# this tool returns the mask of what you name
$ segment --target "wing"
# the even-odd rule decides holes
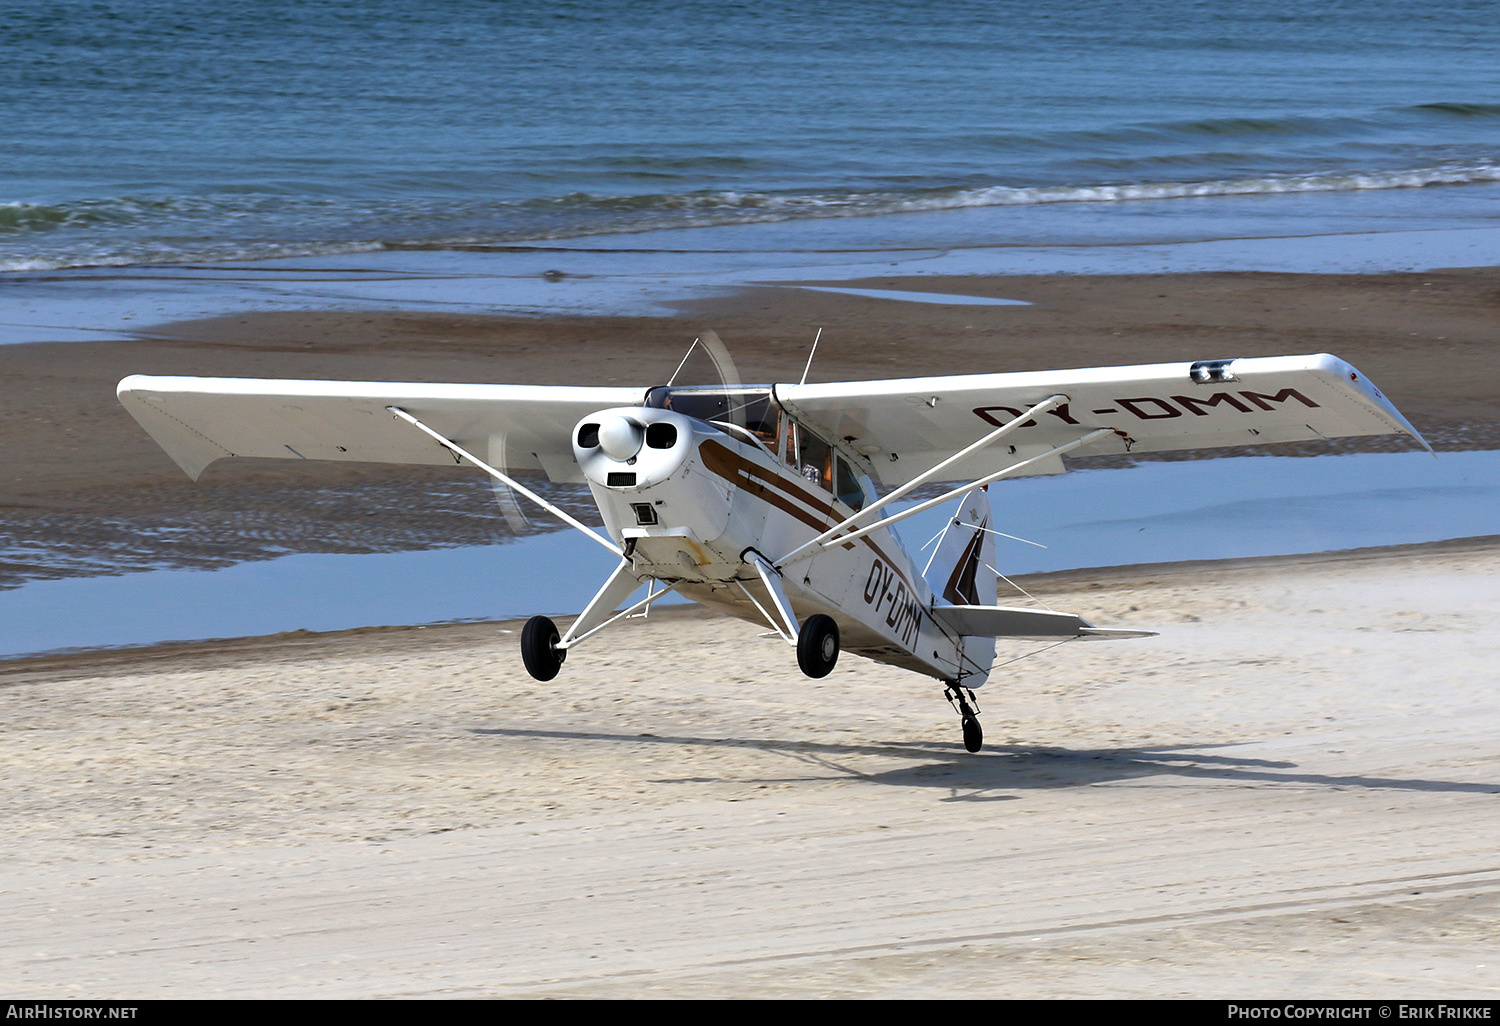
[[[571,431],[579,419],[602,408],[641,404],[645,392],[635,388],[289,380],[176,377],[134,375],[121,380],[117,392],[122,403],[151,436],[195,480],[209,464],[229,456],[452,465],[456,457],[421,432],[390,414],[386,407],[398,406],[473,452],[485,454],[497,438],[511,469],[543,469],[553,481],[583,481],[572,455]]]
[[[1375,386],[1344,360],[1324,354],[1037,372],[967,375],[776,387],[776,397],[795,414],[865,453],[885,485],[903,484],[1022,412],[1054,395],[1066,395],[1067,403],[1034,419],[997,444],[944,471],[943,480],[974,479],[1077,438],[1096,428],[1114,428],[1114,434],[1075,451],[1074,455],[1204,448],[1404,432],[1422,442],[1417,432]],[[1040,462],[1032,473],[1062,472],[1061,457]]]

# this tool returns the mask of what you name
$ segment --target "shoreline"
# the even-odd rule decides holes
[[[20,682],[62,680],[139,665],[167,665],[182,661],[221,659],[224,666],[269,658],[304,657],[319,650],[350,651],[373,639],[379,644],[440,648],[449,637],[461,644],[492,638],[497,631],[517,634],[527,618],[523,617],[362,626],[335,630],[298,629],[267,634],[59,650],[0,657],[0,687]],[[1122,564],[1012,575],[1011,579],[1030,592],[1085,592],[1170,588],[1201,577],[1251,579],[1327,566],[1351,568],[1390,563],[1420,563],[1471,556],[1488,558],[1500,547],[1500,534],[1395,545],[1376,546],[1312,553]],[[695,603],[661,605],[652,610],[652,618],[668,622],[730,619]],[[555,617],[565,627],[577,613]]]

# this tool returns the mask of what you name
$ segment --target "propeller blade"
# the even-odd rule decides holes
[[[714,330],[708,330],[699,335],[698,344],[711,361],[718,384],[730,396],[726,408],[719,418],[742,428],[747,425],[743,402],[733,397],[743,384],[736,365],[727,347]]]
[[[511,531],[518,535],[526,533],[530,525],[514,492],[510,487],[498,479],[492,477],[490,481],[496,501]],[[507,476],[511,476],[506,457],[506,436],[502,433],[491,435],[488,442],[487,461]]]
[[[692,402],[691,415],[712,422],[725,422],[741,428],[747,428],[746,403],[747,397],[743,395],[743,384],[737,367],[727,347],[714,331],[710,330],[700,334],[688,349],[668,383],[681,390],[699,393],[699,398]],[[704,357],[713,365],[711,370],[704,365]]]

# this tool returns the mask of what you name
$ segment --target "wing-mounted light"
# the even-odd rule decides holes
[[[1234,382],[1240,379],[1230,370],[1234,359],[1198,360],[1190,366],[1189,374],[1190,380],[1197,384],[1210,384]]]

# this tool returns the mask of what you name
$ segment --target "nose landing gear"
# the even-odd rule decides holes
[[[979,711],[974,692],[954,682],[946,682],[944,696],[960,714],[963,734],[964,748],[970,753],[977,753],[982,749],[983,733],[978,719]]]

